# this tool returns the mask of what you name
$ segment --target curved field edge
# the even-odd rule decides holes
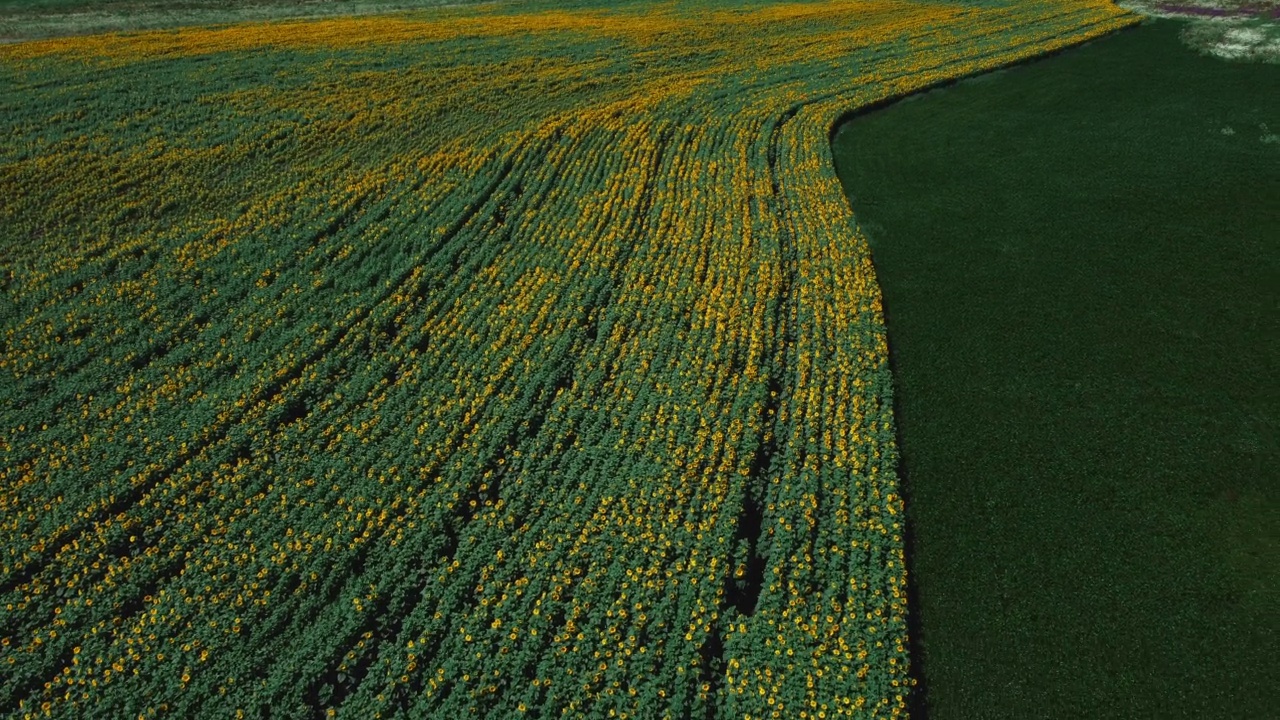
[[[1157,20],[1070,53],[967,83],[852,120],[835,139],[836,164],[859,221],[868,230],[886,307],[909,532],[908,563],[923,619],[912,627],[914,668],[923,660],[932,716],[1269,717],[1277,695],[1255,683],[1276,666],[1268,600],[1276,590],[1275,431],[1276,302],[1277,150],[1269,130],[1280,118],[1280,105],[1263,90],[1275,84],[1276,68],[1202,58],[1179,43],[1180,22]]]
[[[1,467],[4,710],[61,714],[386,714],[566,712],[598,716],[798,717],[903,715],[908,687],[905,581],[890,390],[878,285],[831,164],[828,131],[846,110],[1076,43],[1133,21],[1104,2],[977,7],[878,2],[631,10],[452,11],[436,19],[370,18],[32,42],[0,49],[8,146],[0,154],[0,214],[5,296]]]

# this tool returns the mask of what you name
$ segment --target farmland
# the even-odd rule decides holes
[[[0,0],[0,42],[86,34],[287,19],[367,15],[407,10],[420,10],[443,5],[454,6],[480,3],[488,0]]]
[[[922,5],[892,1],[781,4],[493,5],[402,15],[253,24],[27,42],[0,47],[0,339],[0,672],[0,713],[65,717],[535,716],[765,718],[904,715],[910,687],[902,529],[892,399],[879,285],[832,166],[828,130],[847,110],[1084,41],[1134,21],[1102,1]]]
[[[1280,314],[1280,107],[1280,66],[1204,56],[1181,40],[1184,24],[1165,20],[1130,29],[1058,56],[961,82],[855,118],[834,136],[836,164],[877,262],[892,360],[908,533],[908,567],[918,600],[911,657],[922,674],[932,720],[983,718],[1271,718],[1280,704],[1280,687],[1259,679],[1277,676],[1280,587]]]

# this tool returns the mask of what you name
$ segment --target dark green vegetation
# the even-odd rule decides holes
[[[873,252],[885,300],[914,550],[910,557],[922,622],[922,670],[933,720],[1003,717],[1272,718],[1280,702],[1276,607],[1280,607],[1280,400],[1280,91],[1280,67],[1231,63],[1196,55],[1178,43],[1178,24],[1159,21],[1028,66],[965,82],[852,120],[834,139],[838,170]]]

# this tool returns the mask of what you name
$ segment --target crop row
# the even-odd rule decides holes
[[[1087,39],[1130,22],[1105,2],[1034,2],[979,8],[891,1],[600,9],[488,6],[413,16],[269,24],[24,43],[0,49],[0,265],[7,310],[0,319],[0,712],[61,717],[515,716],[808,718],[904,715],[909,684],[902,530],[883,319],[872,265],[831,170],[826,131],[843,111]]]

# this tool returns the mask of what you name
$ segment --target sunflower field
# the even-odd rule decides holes
[[[957,3],[858,0],[854,2],[482,5],[389,16],[245,24],[0,45],[0,713],[10,717],[380,717],[803,718],[905,716],[910,687],[901,514],[883,317],[872,264],[832,168],[828,131],[848,110],[1087,40],[1134,21],[1105,0]]]

